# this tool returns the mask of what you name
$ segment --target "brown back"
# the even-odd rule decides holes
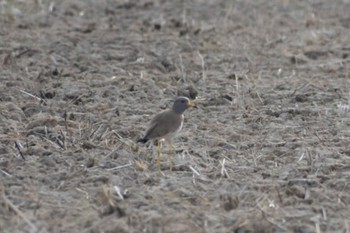
[[[183,119],[183,115],[182,114],[180,115],[175,113],[171,110],[167,110],[155,116],[151,122],[149,128],[146,132],[144,138],[148,139],[152,139],[161,138],[165,136],[170,133],[176,132],[177,130],[181,125]]]

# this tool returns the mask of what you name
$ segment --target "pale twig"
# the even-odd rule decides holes
[[[42,137],[40,138],[48,142],[52,145],[53,145],[57,148],[61,148],[62,150],[62,145],[59,144],[57,139],[57,142],[50,141],[52,140],[45,137]]]
[[[240,87],[239,82],[238,75],[235,75],[236,91],[238,93],[239,93],[239,89]]]
[[[49,12],[52,13],[54,11],[55,7],[55,3],[53,2],[51,2],[48,9],[49,9]]]
[[[187,24],[187,17],[185,4],[183,4],[183,8],[182,11],[183,9],[182,14],[182,24],[185,25]]]
[[[200,176],[200,173],[196,170],[190,165],[189,167],[192,171],[192,172],[198,176]]]
[[[304,157],[305,156],[305,152],[302,152],[302,153],[300,157],[297,162],[300,162]]]
[[[122,194],[121,195],[121,191],[119,187],[120,186],[114,185],[114,189],[119,197],[122,199],[120,200],[124,200],[124,198]]]
[[[324,207],[324,206],[321,207],[322,211],[323,218],[326,222],[327,220],[327,213],[325,208]]]
[[[259,93],[257,92],[259,91],[255,91],[255,92],[257,95],[257,96],[262,104],[264,103],[264,102]]]
[[[180,61],[181,70],[182,74],[182,78],[185,84],[186,83],[187,83],[186,73],[185,68],[183,62],[183,60],[181,54],[179,55]]]
[[[266,140],[269,134],[267,132],[263,137],[261,141],[260,142],[259,149],[256,149],[256,150],[253,154],[254,165],[257,166],[257,160],[256,162],[257,157],[256,156],[258,153],[262,148],[263,144]],[[267,126],[266,124],[263,129]]]
[[[60,133],[62,137],[62,139],[61,141],[58,137],[57,140],[58,141],[60,141],[60,144],[59,144],[65,151],[66,147],[66,137],[62,130],[60,128]],[[61,144],[63,145],[60,145]]]
[[[2,169],[0,169],[0,170],[3,174],[7,176],[12,177],[12,175],[6,171]]]
[[[113,134],[115,134],[117,136],[117,140],[121,142],[122,143],[121,146],[124,145],[129,146],[127,147],[131,148],[131,150],[135,151],[136,144],[131,140],[123,138],[121,135],[116,132],[117,131],[112,130]]]
[[[123,138],[119,133],[114,130],[112,130],[113,134],[115,134],[118,138],[121,142],[121,138],[122,140]]]
[[[144,72],[142,70],[140,73],[140,79],[143,79],[144,77]]]
[[[11,200],[10,201],[4,193],[3,193],[2,197],[5,202],[9,207],[10,208],[20,217],[32,228],[33,232],[38,232],[38,230],[36,226],[31,222],[23,212],[19,210],[19,208],[12,203]]]
[[[100,124],[98,128],[94,130],[90,133],[89,138],[90,139],[93,141],[95,139],[95,135],[98,130],[102,127],[102,124]]]
[[[326,145],[323,139],[321,139],[317,131],[314,132],[315,135],[319,140],[323,146],[327,146]]]
[[[25,160],[24,154],[22,153],[21,148],[23,148],[23,146],[19,143],[16,141],[15,142],[15,146],[18,151],[19,151],[19,153],[23,160]]]
[[[130,167],[132,164],[130,162],[127,164],[118,166],[111,168],[105,169],[109,171],[116,170],[128,167]]]
[[[84,194],[86,198],[86,199],[90,200],[90,197],[88,192],[83,190],[79,188],[76,188],[76,190]]]
[[[85,96],[85,94],[81,94],[81,95],[77,97],[72,99],[70,102],[70,104],[77,103],[77,101],[78,101]]]
[[[350,231],[349,222],[346,220],[344,220],[345,229],[344,233],[350,233]]]
[[[105,135],[110,135],[108,133],[110,129],[107,127],[106,128],[104,132],[100,134],[100,139],[103,140],[107,137],[109,137]]]
[[[227,12],[225,16],[223,21],[223,25],[226,25],[227,20],[231,13],[233,9],[233,4],[231,4],[230,7]]]
[[[68,134],[69,130],[68,129],[68,124],[67,120],[68,116],[67,111],[65,110],[63,118],[64,118],[64,121],[66,134]]]
[[[227,178],[231,178],[230,177],[225,167],[226,158],[225,160],[225,158],[221,161],[219,161],[219,162],[221,166],[221,174],[222,176],[226,176]]]
[[[114,130],[112,130],[112,133],[116,136],[118,141],[122,143],[123,146],[124,144],[130,147],[131,145],[128,143],[126,141],[119,133]]]
[[[206,79],[205,66],[204,58],[203,57],[199,51],[197,51],[198,55],[199,56],[201,60],[202,72],[202,79],[205,80]]]
[[[196,175],[199,176],[200,176],[200,173],[191,166],[188,167],[192,170],[193,173],[192,178],[192,182],[195,186],[196,184]]]
[[[316,233],[321,233],[320,226],[320,224],[318,220],[316,220],[315,223],[315,227]]]
[[[119,146],[113,150],[109,153],[103,158],[102,159],[100,162],[100,163],[104,161],[114,154],[116,151],[119,151],[119,148],[124,144],[119,144],[121,145],[117,145]]]
[[[31,97],[32,97],[42,102],[46,102],[45,103],[47,102],[45,100],[30,93],[23,90],[18,90],[22,93],[28,95]]]

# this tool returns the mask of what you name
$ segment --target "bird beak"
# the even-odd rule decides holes
[[[187,106],[190,108],[192,108],[196,107],[194,103],[192,102],[188,102]]]

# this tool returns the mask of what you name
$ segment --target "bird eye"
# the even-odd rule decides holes
[[[185,103],[185,100],[181,100],[181,103]]]

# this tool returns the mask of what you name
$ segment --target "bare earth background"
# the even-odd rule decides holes
[[[80,0],[22,0],[1,1],[0,8],[0,232],[193,232],[235,232],[239,233],[256,232],[350,232],[350,15],[350,0],[321,1],[239,0],[235,1],[211,0],[174,1]],[[162,171],[157,171],[151,146],[134,144],[143,133],[153,115],[170,106],[176,95],[195,97],[198,108],[187,111],[184,129],[176,140],[175,169],[169,172],[167,161],[167,148],[165,144]]]

